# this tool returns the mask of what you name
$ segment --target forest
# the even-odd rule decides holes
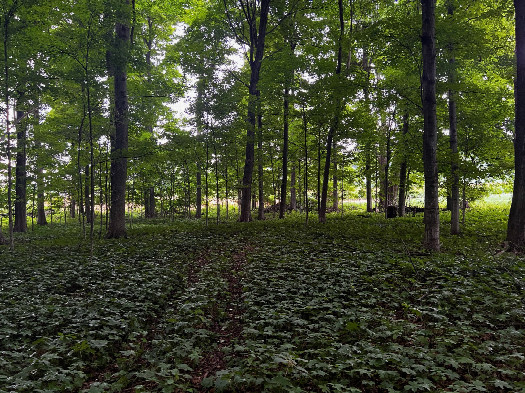
[[[525,392],[525,0],[0,0],[0,393],[209,392]]]

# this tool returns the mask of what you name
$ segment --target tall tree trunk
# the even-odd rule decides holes
[[[409,126],[409,122],[408,111],[405,110],[403,117],[402,144],[401,148],[402,150],[402,161],[400,165],[399,195],[398,211],[398,215],[401,217],[405,216],[406,201],[407,189],[407,143],[406,139],[408,134]]]
[[[326,211],[328,188],[330,165],[332,144],[339,125],[339,119],[342,106],[342,99],[340,91],[334,91],[333,96],[335,100],[335,111],[329,130],[326,145],[326,156],[323,177],[323,183],[321,199],[321,206],[319,212],[319,222],[323,223],[326,222]],[[335,77],[338,81],[341,74],[342,66],[342,43],[344,35],[343,1],[344,0],[338,0],[340,30],[340,34],[338,42],[338,53],[337,64],[335,73]]]
[[[254,161],[255,128],[257,99],[259,95],[257,86],[259,81],[262,60],[264,54],[265,42],[269,10],[270,0],[260,0],[259,18],[250,18],[249,22],[250,32],[250,48],[249,61],[251,73],[250,75],[249,96],[247,119],[247,135],[245,155],[245,163],[243,176],[241,202],[241,209],[240,222],[247,222],[251,220],[251,192]],[[248,10],[250,15],[256,15],[256,10],[250,8],[257,7],[256,2],[245,2],[244,5]],[[257,32],[257,19],[259,23]]]
[[[217,139],[215,133],[215,129],[212,125],[213,150],[214,154],[214,169],[215,173],[216,201],[216,223],[219,224],[220,220],[220,214],[221,206],[220,201],[219,170],[218,165],[219,159],[217,149]]]
[[[100,218],[99,235],[99,239],[103,236],[104,212],[103,208],[104,206],[104,199],[103,176],[102,153],[100,153],[99,156],[99,200]],[[103,146],[100,146],[100,151],[102,151],[101,148]]]
[[[422,98],[424,123],[423,144],[424,175],[425,181],[425,207],[424,218],[425,228],[424,245],[426,249],[437,251],[440,249],[439,236],[438,172],[437,163],[437,136],[436,103],[436,61],[435,38],[435,10],[436,0],[421,0],[422,8],[422,34],[421,38],[422,44],[423,68],[422,83],[423,93]]]
[[[209,210],[209,183],[208,179],[209,165],[209,148],[208,137],[206,137],[206,154],[205,175],[205,218],[206,226],[208,226]]]
[[[117,21],[115,28],[115,34],[112,63],[112,71],[114,79],[115,114],[114,118],[115,130],[115,135],[112,141],[111,168],[111,201],[110,218],[107,236],[109,238],[118,238],[126,236],[125,215],[126,186],[127,176],[128,130],[128,106],[127,83],[127,69],[130,34],[129,20],[130,20],[129,0],[119,0],[120,4],[120,8],[125,18]]]
[[[282,164],[282,176],[280,197],[279,218],[283,219],[286,211],[287,183],[288,179],[288,159],[289,125],[289,88],[287,85],[284,90],[283,109],[283,141]]]
[[[507,240],[512,248],[522,251],[525,249],[525,2],[518,0],[514,0],[515,14],[516,58],[517,66],[516,64],[517,73],[515,81],[515,135],[514,140],[515,162],[515,172],[513,194],[507,229]]]
[[[258,121],[257,126],[258,134],[257,139],[258,137],[258,220],[264,220],[264,180],[263,157],[263,134],[262,127],[263,129],[262,118],[262,113],[261,104],[259,100],[257,109],[258,113],[257,115]]]
[[[9,236],[9,241],[10,249],[14,250],[13,222],[12,195],[12,161],[10,118],[9,75],[9,53],[8,49],[9,37],[9,27],[10,21],[14,14],[16,3],[3,15],[4,19],[3,27],[4,59],[4,88],[5,124],[5,129],[7,144],[7,163],[8,167],[7,180],[7,193]]]
[[[308,224],[309,216],[309,212],[308,189],[308,148],[307,141],[308,129],[308,125],[304,106],[303,104],[302,113],[304,133],[304,192],[304,204],[306,216],[305,217],[305,224]]]
[[[37,158],[37,217],[38,215],[37,221],[37,225],[43,226],[48,224],[47,223],[45,208],[44,186],[43,175],[43,170],[42,166],[38,164],[39,158]]]
[[[457,235],[460,233],[459,218],[459,179],[458,166],[459,158],[458,151],[457,128],[456,101],[454,86],[448,90],[449,122],[449,129],[451,156],[451,196],[450,200],[451,220],[451,235]],[[456,82],[455,62],[454,51],[454,45],[449,43],[450,57],[449,62],[450,66],[449,83],[453,86]],[[454,12],[453,4],[449,1],[448,6],[448,13],[451,17]]]
[[[230,219],[229,218],[229,198],[230,194],[229,189],[229,185],[228,178],[229,180],[228,173],[228,161],[226,161],[225,166],[224,176],[225,180],[225,192],[226,202],[225,200],[226,206],[226,220]]]
[[[87,224],[92,222],[91,200],[90,185],[90,176],[89,165],[86,165],[84,169],[84,176],[85,180],[84,184],[85,204],[86,220]]]
[[[202,204],[202,177],[200,168],[200,164],[199,162],[197,166],[196,183],[196,212],[195,217],[197,218],[201,218],[202,214],[201,206]]]
[[[372,182],[371,154],[371,148],[369,144],[364,148],[366,149],[365,156],[365,167],[366,189],[367,212],[370,212],[374,211],[373,205]]]
[[[294,165],[292,168],[291,174],[290,195],[290,207],[292,211],[295,211],[297,208],[296,184],[296,170]]]
[[[199,142],[201,137],[203,126],[203,96],[205,88],[206,82],[204,78],[200,78],[197,84],[197,95],[196,102],[195,119],[197,135],[197,139]],[[201,156],[199,147],[197,147],[196,150],[197,167],[196,182],[196,218],[202,218],[202,172],[201,174],[202,167]]]
[[[317,196],[317,207],[318,215],[321,209],[321,127],[318,128],[317,149]]]
[[[26,168],[26,124],[23,120],[25,113],[22,111],[17,111],[17,145],[15,178],[15,213],[14,232],[27,232],[27,213],[26,211],[27,199],[26,195],[27,191]]]
[[[149,189],[149,204],[150,218],[153,218],[157,216],[156,205],[155,188],[154,186],[150,186]]]
[[[145,57],[147,69],[147,81],[149,85],[151,83],[151,79],[152,61],[151,59],[153,50],[154,38],[153,21],[148,15],[147,20],[147,37],[143,37],[144,44],[146,45],[147,49]],[[148,195],[146,199],[148,205],[146,210],[146,218],[154,218],[157,214],[156,210],[155,187],[150,184],[147,189]],[[149,119],[146,128],[148,131],[150,136],[150,140],[155,143],[153,135],[154,129],[154,124]]]
[[[333,147],[333,154],[334,158],[333,163],[333,209],[334,211],[338,211],[339,207],[338,206],[338,188],[337,165],[337,161],[336,144],[334,140]]]
[[[148,186],[144,192],[145,215],[146,218],[154,218],[156,215],[156,207],[155,192],[155,188],[152,186]]]
[[[367,212],[370,212],[374,211],[373,205],[372,182],[372,173],[371,154],[372,144],[368,139],[365,145],[365,174],[366,190]],[[370,77],[371,71],[370,60],[367,48],[364,48],[363,53],[363,68],[367,75],[366,80],[366,84],[364,90],[365,101],[369,109],[369,91]]]
[[[150,206],[149,201],[149,188],[145,188],[143,191],[144,203],[144,214],[145,218],[149,218],[150,216],[149,210]],[[129,194],[128,196],[128,201],[129,199]]]
[[[82,230],[83,235],[85,236],[85,228],[84,195],[82,177],[81,153],[82,149],[82,138],[83,128],[86,116],[85,104],[83,110],[83,115],[81,121],[78,131],[77,144],[77,166],[78,184],[79,206],[79,223],[81,224]],[[83,96],[83,89],[82,94]]]
[[[391,204],[391,200],[389,197],[389,169],[391,157],[391,133],[389,125],[387,123],[387,131],[386,150],[386,154],[384,172],[384,180],[385,194],[384,207],[385,217],[389,219],[389,213],[388,208]]]
[[[109,203],[108,198],[110,191],[110,184],[108,164],[110,154],[109,153],[109,147],[110,146],[106,145],[106,149],[105,170],[105,191],[104,195],[105,213],[105,227],[106,231],[107,231],[109,224]]]
[[[71,197],[70,208],[70,217],[74,219],[76,216],[76,201],[74,197]]]

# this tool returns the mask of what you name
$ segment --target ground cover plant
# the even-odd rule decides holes
[[[422,216],[388,219],[358,210],[328,217],[328,224],[304,223],[304,216],[293,213],[284,220],[271,219],[244,224],[231,221],[206,227],[201,220],[164,223],[157,220],[135,222],[127,239],[95,241],[93,258],[76,225],[44,227],[18,237],[14,253],[2,248],[0,260],[0,392],[202,392],[207,391],[270,392],[525,392],[525,261],[522,256],[501,251],[509,205],[473,206],[460,237],[442,236],[442,253],[428,253],[421,250]],[[450,217],[442,213],[444,229]]]

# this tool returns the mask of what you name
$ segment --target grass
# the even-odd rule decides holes
[[[472,206],[459,238],[448,235],[449,214],[442,213],[442,253],[429,255],[420,248],[423,234],[422,215],[388,220],[379,215],[349,209],[343,217],[333,214],[324,226],[312,221],[306,227],[303,215],[293,213],[285,219],[240,224],[233,221],[205,226],[203,221],[135,221],[127,239],[95,241],[93,259],[77,225],[55,225],[18,236],[15,253],[0,250],[0,392],[202,392],[206,391],[277,392],[525,392],[525,262],[523,256],[501,252],[509,202],[492,200]]]

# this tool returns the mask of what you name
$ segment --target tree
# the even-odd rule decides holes
[[[26,137],[27,139],[26,125],[23,120],[25,113],[17,110],[17,146],[15,180],[15,192],[16,196],[15,203],[15,215],[14,232],[27,232],[26,206],[27,202],[26,193],[27,180],[26,171]]]
[[[115,31],[115,35],[110,53],[109,70],[114,79],[114,119],[115,133],[112,138],[111,157],[111,204],[109,225],[107,238],[117,238],[126,236],[125,211],[127,171],[128,137],[128,106],[127,83],[127,70],[130,39],[130,30],[131,12],[129,0],[119,0],[117,7]]]
[[[440,247],[439,236],[439,210],[437,154],[437,129],[436,106],[436,60],[435,37],[435,10],[436,0],[421,0],[422,8],[422,33],[421,37],[422,47],[423,68],[422,81],[422,101],[424,122],[423,145],[424,176],[425,178],[425,204],[424,219],[425,227],[424,244],[425,248],[435,251],[439,251]]]
[[[456,93],[451,87],[448,91],[449,127],[451,162],[451,169],[450,174],[451,180],[451,184],[450,188],[451,192],[451,235],[458,235],[460,231],[459,224],[459,171],[458,163],[459,159],[458,150],[457,126]],[[451,41],[449,45],[449,62],[450,66],[449,75],[449,83],[453,86],[456,82],[455,60],[454,53],[454,45]],[[448,1],[447,8],[448,16],[453,17],[454,13],[454,6],[451,0]]]
[[[334,91],[335,111],[333,115],[328,133],[326,144],[326,155],[323,176],[323,182],[321,198],[321,205],[319,211],[319,221],[322,223],[326,222],[326,213],[328,189],[330,166],[331,153],[334,137],[339,126],[340,117],[342,108],[343,100],[338,84],[336,84],[336,90]],[[338,3],[340,34],[339,34],[337,54],[337,63],[334,78],[339,81],[342,69],[342,57],[344,30],[343,0],[339,0]]]
[[[242,181],[241,198],[241,209],[240,222],[247,222],[251,220],[251,213],[252,179],[255,156],[255,139],[256,119],[257,99],[259,95],[258,90],[258,85],[264,53],[270,5],[270,0],[262,0],[259,2],[247,0],[239,0],[239,9],[236,10],[236,16],[232,15],[232,8],[228,7],[227,0],[223,0],[230,26],[240,44],[247,45],[249,49],[248,54],[248,58],[250,69],[249,96],[247,115],[247,124],[244,172]]]
[[[516,59],[516,77],[514,86],[515,94],[515,125],[514,148],[515,156],[514,160],[515,166],[514,184],[512,200],[507,229],[507,240],[512,248],[519,250],[525,249],[525,2],[518,0],[514,0],[515,15]]]

